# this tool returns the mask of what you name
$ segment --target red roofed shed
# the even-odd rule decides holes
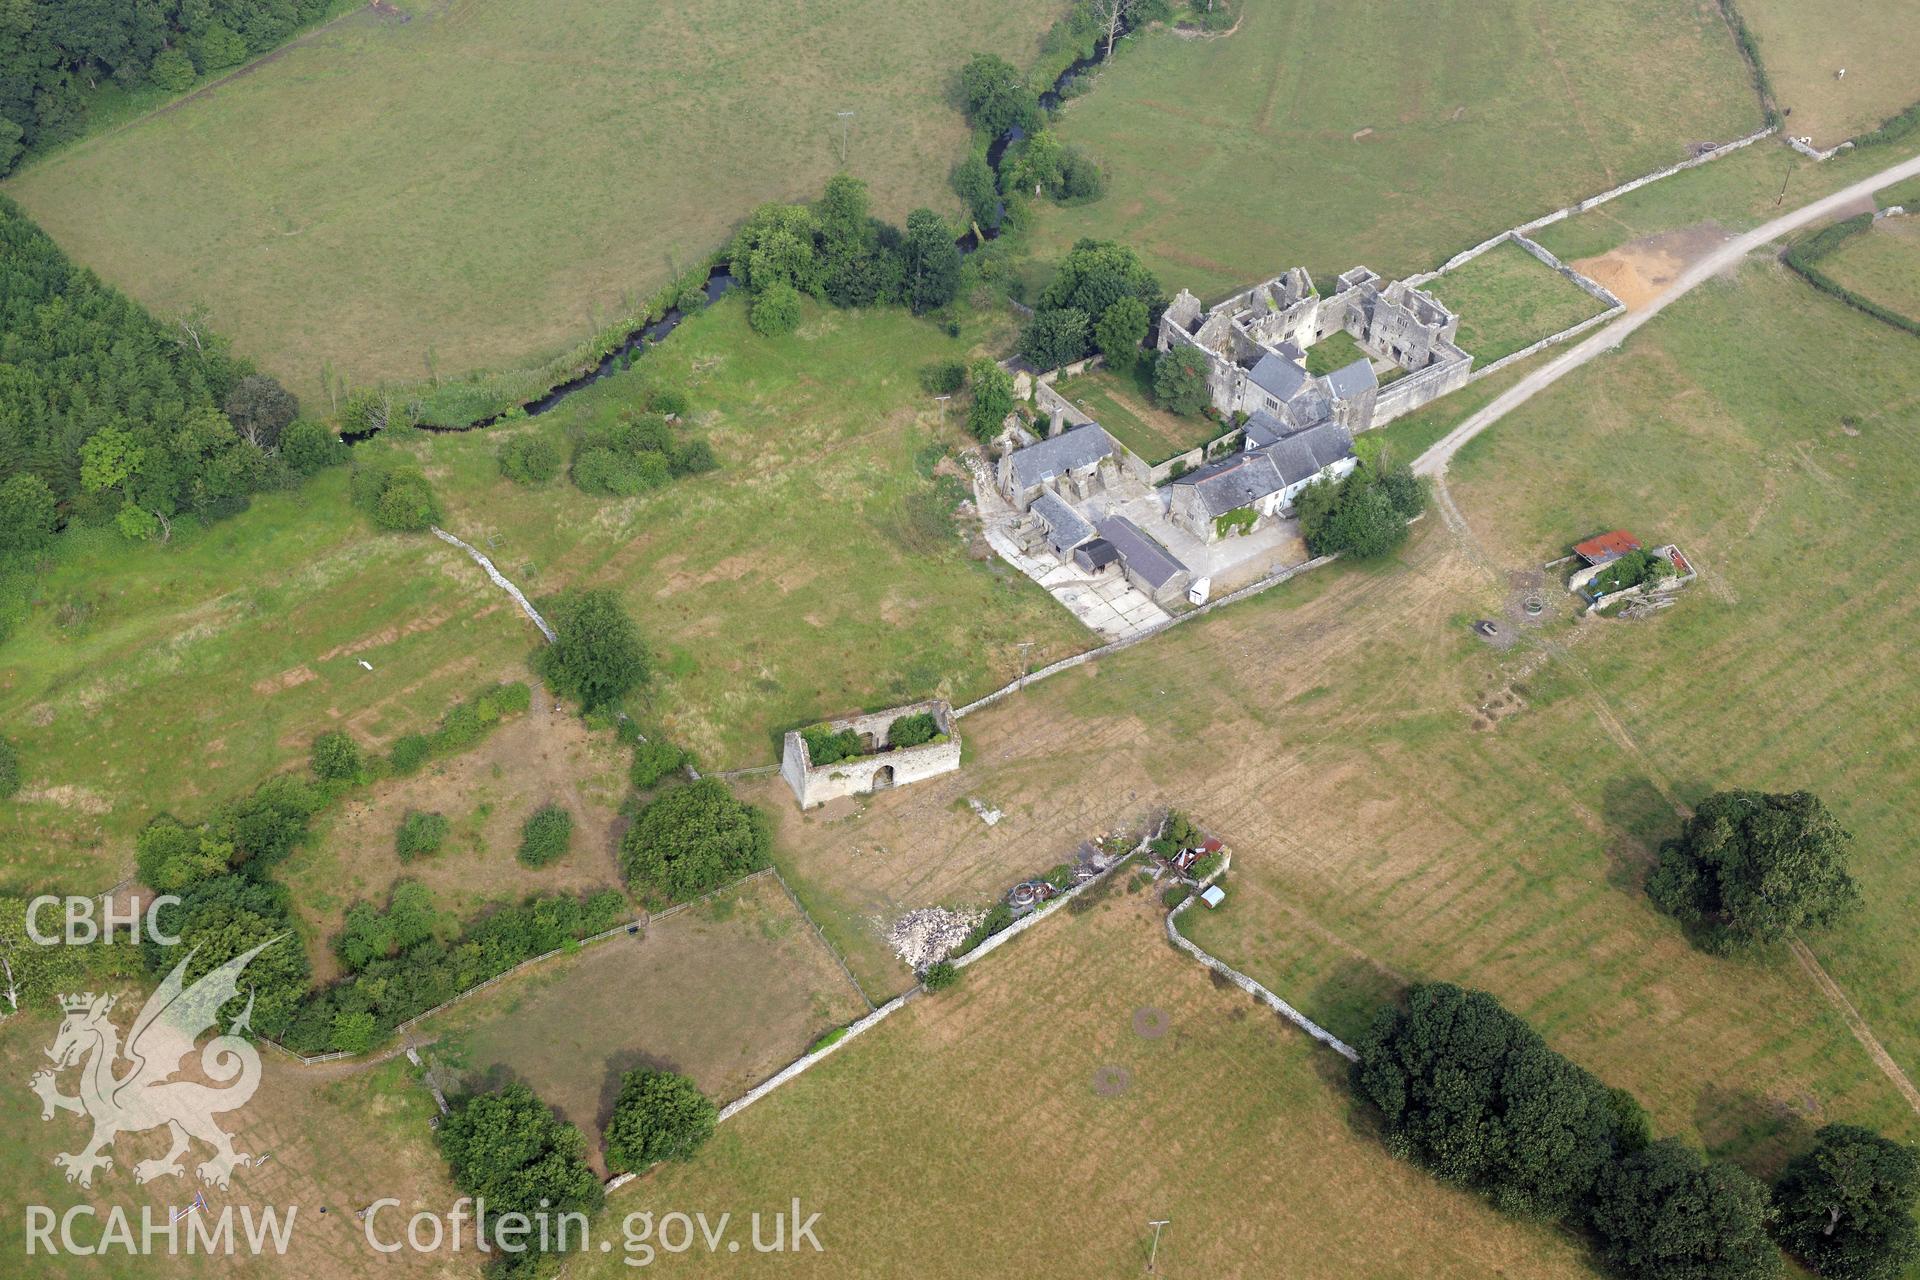
[[[1598,566],[1612,561],[1630,552],[1641,549],[1641,543],[1632,535],[1620,529],[1601,534],[1575,545],[1572,550],[1591,566]]]

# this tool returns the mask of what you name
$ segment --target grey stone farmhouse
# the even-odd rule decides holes
[[[1177,525],[1204,541],[1254,530],[1264,519],[1289,513],[1298,494],[1318,479],[1343,477],[1357,465],[1350,434],[1341,423],[1326,418],[1304,429],[1293,430],[1262,409],[1246,422],[1244,450],[1176,478],[1170,485],[1168,515]]]
[[[1205,310],[1193,293],[1182,289],[1163,314],[1155,344],[1161,350],[1190,346],[1206,356],[1211,403],[1222,415],[1264,413],[1286,428],[1299,432],[1331,419],[1353,435],[1390,421],[1466,384],[1473,359],[1455,343],[1460,319],[1431,295],[1402,281],[1386,283],[1364,266],[1339,275],[1335,294],[1322,299],[1304,268],[1295,268]],[[1307,372],[1305,352],[1314,345],[1340,331],[1351,337],[1364,356],[1329,374],[1316,376]],[[1375,362],[1392,366],[1385,384],[1376,375]]]

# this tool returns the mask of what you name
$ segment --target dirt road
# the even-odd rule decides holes
[[[1533,372],[1436,442],[1415,461],[1414,469],[1421,474],[1441,477],[1459,448],[1534,395],[1602,353],[1616,347],[1671,302],[1773,240],[1838,211],[1884,187],[1920,174],[1920,156],[1914,156],[1732,239],[1682,273],[1663,294],[1642,310],[1629,312]]]

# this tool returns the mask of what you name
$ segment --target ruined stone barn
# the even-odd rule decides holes
[[[1431,295],[1402,281],[1385,283],[1369,269],[1358,267],[1338,277],[1334,295],[1322,298],[1305,270],[1298,267],[1205,309],[1194,294],[1182,289],[1163,314],[1155,345],[1161,350],[1190,346],[1206,356],[1211,402],[1221,415],[1264,413],[1292,430],[1303,430],[1331,419],[1352,435],[1382,425],[1466,384],[1474,360],[1456,344],[1459,318]],[[1337,333],[1346,333],[1364,355],[1324,376],[1307,372],[1306,351]]]
[[[960,767],[961,741],[949,703],[936,699],[900,707],[825,721],[820,727],[834,734],[850,734],[859,742],[857,753],[844,759],[815,764],[803,731],[790,731],[784,736],[781,772],[804,810],[838,798],[881,791],[955,771]],[[937,734],[929,741],[911,746],[891,746],[890,737],[894,724],[924,714],[932,717]]]

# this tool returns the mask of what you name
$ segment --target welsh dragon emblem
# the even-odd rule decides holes
[[[94,1172],[113,1168],[109,1151],[119,1133],[136,1133],[167,1126],[172,1146],[162,1158],[137,1162],[133,1170],[137,1183],[184,1171],[180,1161],[195,1138],[213,1149],[214,1156],[196,1166],[201,1180],[226,1190],[232,1170],[251,1159],[238,1151],[213,1117],[243,1107],[260,1085],[260,1062],[257,1050],[244,1038],[253,1008],[253,994],[226,1034],[215,1035],[200,1051],[200,1068],[217,1086],[174,1077],[204,1031],[216,1028],[218,1010],[237,995],[238,976],[275,938],[239,955],[187,986],[182,979],[194,953],[181,960],[146,1002],[134,1022],[123,1052],[118,1029],[109,1017],[116,997],[90,994],[61,996],[65,1016],[49,1054],[56,1067],[35,1072],[28,1085],[43,1100],[42,1120],[51,1120],[57,1110],[85,1114],[95,1123],[92,1137],[78,1152],[57,1154],[54,1160],[79,1187],[91,1187]],[[77,1065],[81,1070],[78,1096],[60,1093],[56,1073]]]

